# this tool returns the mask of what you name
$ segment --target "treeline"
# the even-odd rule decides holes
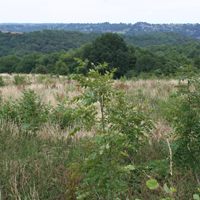
[[[26,32],[43,31],[43,29],[59,30],[72,31],[80,31],[85,33],[96,32],[106,33],[107,32],[115,33],[130,34],[143,34],[154,33],[171,32],[175,32],[187,35],[192,37],[196,37],[196,38],[200,37],[200,24],[196,23],[197,24],[151,24],[144,22],[140,22],[133,24],[120,23],[118,24],[116,23],[112,24],[108,22],[104,23],[71,23],[67,24],[61,23],[54,23],[34,24],[30,23],[32,24],[24,23],[26,24],[6,23],[0,24],[0,30],[4,31],[15,32]]]
[[[61,30],[57,31],[53,30],[43,30],[43,32],[38,31],[29,33],[18,34],[4,33],[0,32],[0,57],[4,55],[10,55],[14,54],[20,57],[24,57],[26,55],[33,54],[31,53],[37,52],[43,54],[49,54],[53,52],[57,52],[63,49],[63,50],[67,51],[70,49],[75,49],[86,43],[93,42],[91,41],[102,34],[100,33],[95,33],[85,34],[80,32],[74,31],[67,31]]]
[[[43,55],[38,53],[34,53],[27,55],[22,58],[16,55],[11,55],[0,57],[0,73],[41,73],[43,74],[48,73],[66,75],[73,73],[75,68],[77,67],[77,63],[73,58],[81,58],[82,60],[89,59],[89,63],[88,67],[92,68],[92,63],[96,64],[105,62],[109,63],[108,70],[115,68],[118,68],[114,78],[119,78],[125,75],[126,77],[130,78],[133,76],[138,76],[143,73],[151,74],[157,76],[167,76],[174,75],[179,67],[182,66],[192,65],[200,69],[200,44],[195,42],[190,42],[179,45],[169,45],[153,46],[145,48],[140,48],[139,46],[129,45],[126,44],[123,38],[116,34],[106,33],[97,38],[90,43],[88,43],[74,50],[70,49],[69,51],[61,50],[61,51]],[[80,71],[80,73],[86,73],[86,71]]]
[[[87,43],[91,43],[93,40],[102,35],[102,33],[95,33],[93,32],[88,34],[75,31],[70,31],[58,30],[60,31],[52,30],[47,30],[47,29],[42,32],[38,31],[29,33],[18,34],[4,33],[0,32],[0,57],[8,55],[16,55],[20,57],[31,54],[35,52],[42,54],[50,54],[54,52],[58,52],[62,50],[68,51],[70,49],[74,49],[78,48]],[[137,45],[141,47],[145,47],[151,45],[163,45],[161,44],[174,45],[181,44],[187,42],[195,41],[198,42],[199,40],[188,36],[177,33],[169,33],[166,32],[162,33],[153,34],[135,35],[127,35],[119,34],[125,40],[126,44],[130,44]]]

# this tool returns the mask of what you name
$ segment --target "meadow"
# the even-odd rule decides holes
[[[178,148],[175,142],[177,137],[175,126],[178,114],[173,109],[180,108],[183,102],[175,95],[182,90],[175,85],[180,84],[178,80],[165,78],[144,80],[135,78],[128,80],[124,78],[110,81],[111,74],[98,82],[99,74],[94,71],[89,78],[58,76],[43,75],[1,74],[0,101],[0,195],[0,199],[106,199],[135,199],[147,199],[151,200],[160,199],[198,199],[198,177],[199,167],[196,160],[184,165],[180,163],[176,153]],[[156,180],[152,188],[147,184],[147,180]],[[187,86],[187,79],[181,83]],[[195,91],[194,85],[190,87],[191,91]],[[105,87],[104,80],[110,87]],[[103,90],[96,90],[102,86]],[[193,136],[194,141],[198,140]],[[128,125],[133,128],[129,129]]]

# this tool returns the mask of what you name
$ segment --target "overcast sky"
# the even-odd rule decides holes
[[[134,23],[138,22],[159,23],[200,23],[200,0],[1,0],[0,9],[0,23],[14,22],[19,23],[100,23],[104,22],[117,23]]]

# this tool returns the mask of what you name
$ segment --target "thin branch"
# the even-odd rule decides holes
[[[94,186],[94,189],[97,195],[99,200],[101,200],[101,199]]]
[[[173,162],[172,157],[172,152],[169,141],[167,138],[167,143],[169,148],[170,156],[170,171],[171,177],[173,175],[172,166]]]

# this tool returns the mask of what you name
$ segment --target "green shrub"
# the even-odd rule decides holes
[[[19,125],[20,122],[18,121],[20,121],[19,116],[19,105],[15,103],[17,102],[11,100],[11,97],[10,100],[5,102],[1,107],[0,110],[0,118],[6,121],[10,121],[10,120],[17,123]]]
[[[127,78],[125,74],[122,78],[122,75],[119,80],[122,82],[128,81],[127,80]]]
[[[189,66],[184,68],[180,67],[179,82],[177,86],[177,92],[171,94],[168,105],[165,109],[165,116],[168,121],[173,123],[174,131],[173,136],[175,140],[173,144],[173,151],[174,155],[173,155],[176,166],[183,167],[192,168],[195,172],[198,183],[199,181],[198,175],[195,171],[199,171],[200,161],[200,134],[199,136],[200,130],[200,123],[199,125],[200,117],[200,84],[198,75],[195,74],[191,66]]]
[[[73,110],[72,108],[66,106],[66,101],[67,99],[66,98],[64,99],[57,104],[57,106],[52,109],[50,117],[51,123],[54,124],[59,125],[59,129],[64,129],[68,127],[70,125],[72,125],[73,119],[72,121],[72,116],[71,114]]]
[[[47,105],[41,101],[41,98],[34,93],[34,91],[29,89],[28,91],[24,90],[23,92],[23,96],[15,101],[6,101],[6,103],[2,105],[1,109],[0,110],[0,117],[8,121],[11,120],[16,123],[18,124],[18,126],[27,131],[32,130],[36,135],[36,131],[39,130],[42,124],[48,121],[49,117],[49,114],[51,107],[50,105]]]
[[[54,81],[48,77],[46,77],[45,82],[46,85],[49,85]]]
[[[14,82],[13,80],[14,85],[24,85],[22,84],[26,85],[30,85],[31,83],[29,79],[30,78],[25,77],[27,76],[22,76],[16,75],[14,77]]]
[[[3,82],[3,77],[0,76],[0,87],[2,87],[6,85],[4,81]]]
[[[22,128],[26,130],[30,130],[34,132],[34,135],[38,129],[39,130],[42,124],[48,121],[49,117],[49,113],[51,106],[46,104],[42,102],[41,97],[37,96],[34,92],[34,90],[30,90],[30,89],[27,91],[25,90],[24,89],[22,98],[18,99],[17,102],[19,106],[19,113],[22,125],[23,125]]]
[[[39,65],[35,70],[35,73],[40,74],[47,74],[48,73],[48,69],[44,66],[43,65]]]
[[[133,70],[128,71],[125,75],[127,78],[127,79],[131,79],[131,78],[136,76],[138,74]]]
[[[39,75],[38,74],[37,79],[38,84],[42,84],[46,78],[46,76],[44,75]]]

